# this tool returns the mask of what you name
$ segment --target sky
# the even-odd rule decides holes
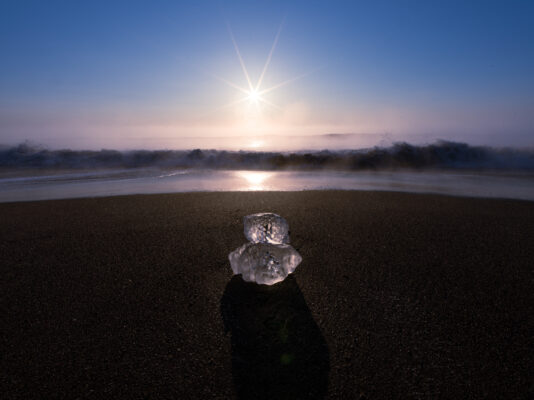
[[[283,145],[289,138],[328,134],[351,134],[347,147],[355,148],[379,143],[386,138],[393,141],[428,142],[438,139],[499,146],[534,146],[534,2],[530,1],[239,1],[60,1],[0,0],[0,144],[12,145],[27,140],[55,148],[166,148],[205,147],[262,148],[261,136]]]

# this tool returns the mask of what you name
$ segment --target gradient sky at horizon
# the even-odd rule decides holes
[[[528,1],[256,1],[59,1],[1,0],[0,15],[0,144],[16,144],[26,139],[54,147],[89,148],[178,148],[187,137],[279,135],[283,136],[350,133],[377,135],[377,142],[387,134],[396,140],[435,138],[493,145],[534,146],[534,2]],[[244,95],[216,76],[246,88],[247,84],[228,30],[230,26],[252,81],[257,82],[281,23],[280,35],[261,88],[266,88],[296,77],[300,78],[263,96],[277,107],[264,104],[258,109],[247,101],[227,106]]]

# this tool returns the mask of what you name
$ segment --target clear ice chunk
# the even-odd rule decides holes
[[[289,243],[289,226],[287,221],[282,217],[273,213],[260,213],[249,215],[244,217],[244,234],[248,241],[255,243],[269,243],[276,244]]]
[[[288,275],[293,272],[298,265],[302,260],[300,254],[291,246],[287,244],[251,243],[246,243],[229,254],[230,263],[234,274],[242,274],[243,280],[260,284],[271,285],[284,280]]]

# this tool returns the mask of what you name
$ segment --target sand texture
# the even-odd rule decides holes
[[[534,202],[461,198],[396,193],[324,191],[272,193],[197,193],[153,195],[0,204],[0,398],[175,399],[268,399],[525,398],[533,396],[534,268]],[[281,284],[269,287],[248,284],[233,276],[226,256],[244,242],[242,216],[258,212],[276,212],[290,223],[291,243],[304,258],[294,274]]]

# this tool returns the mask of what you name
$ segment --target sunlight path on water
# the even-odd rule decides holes
[[[483,174],[455,172],[371,171],[277,171],[245,170],[171,169],[148,168],[144,169],[81,171],[73,172],[62,170],[42,172],[38,171],[29,172],[23,175],[4,174],[0,175],[0,202],[42,200],[47,199],[112,196],[117,195],[209,191],[290,191],[313,190],[368,190],[442,194],[460,196],[506,198],[534,200],[534,175],[529,173],[521,174]]]
[[[238,171],[235,175],[242,177],[246,181],[247,185],[245,190],[256,191],[264,190],[268,190],[268,187],[263,183],[269,178],[275,174],[271,172],[259,171]]]

